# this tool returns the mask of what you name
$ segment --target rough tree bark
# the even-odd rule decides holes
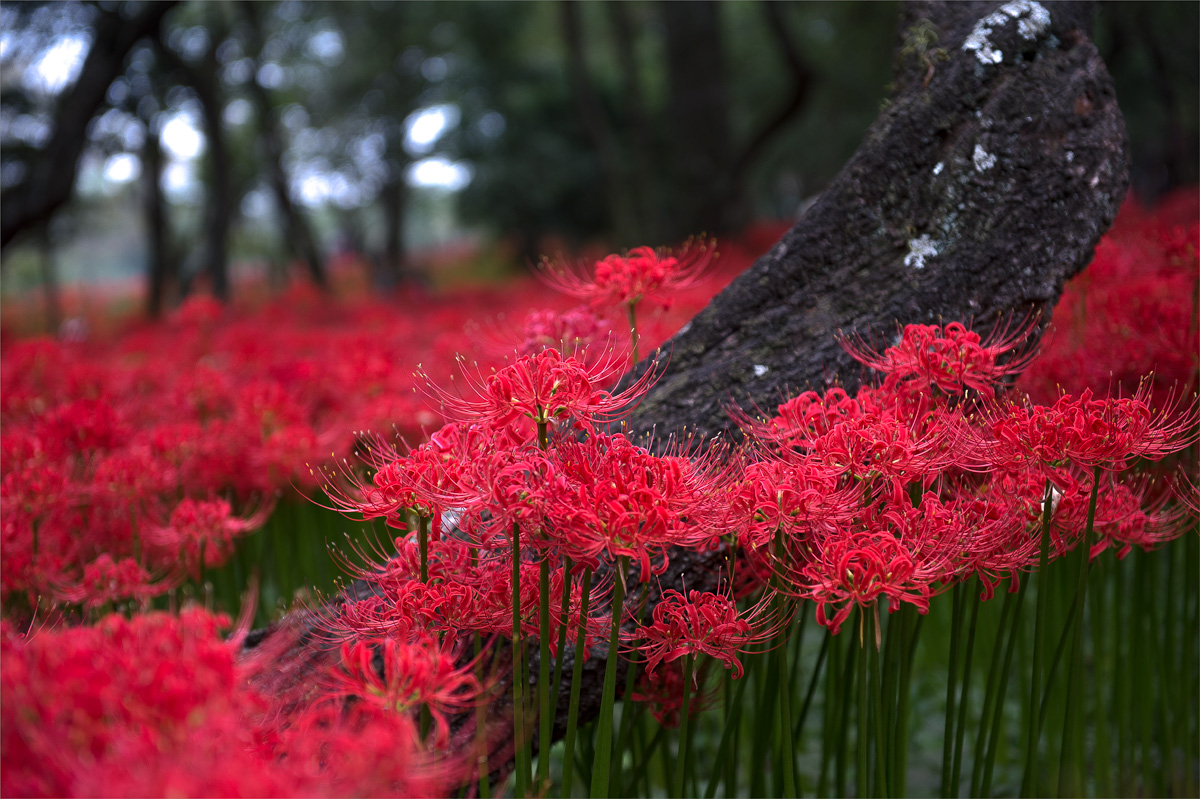
[[[895,94],[867,134],[859,150],[826,191],[774,248],[739,277],[662,349],[634,370],[657,369],[662,376],[629,421],[634,433],[656,429],[658,437],[687,428],[708,439],[732,432],[728,406],[771,408],[786,392],[825,385],[835,378],[853,392],[860,373],[834,339],[840,329],[881,338],[906,323],[969,320],[978,328],[1040,311],[1045,323],[1066,279],[1083,269],[1115,216],[1128,184],[1128,143],[1111,81],[1088,35],[1091,6],[1014,1],[1003,4],[912,3],[901,14]],[[688,589],[714,589],[722,553],[674,552],[660,588],[680,588],[685,572]],[[591,719],[599,707],[605,660],[605,646],[599,643],[584,669],[580,719]],[[565,728],[565,701],[559,701],[558,734]],[[916,35],[936,25],[938,40]],[[498,717],[506,713],[503,697],[491,709]]]

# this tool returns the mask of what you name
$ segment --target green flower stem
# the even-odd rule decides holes
[[[592,576],[592,571],[589,566],[583,573],[581,589],[581,612],[576,636],[572,677],[569,702],[568,719],[564,745],[562,784],[562,797],[570,797],[575,768],[574,753],[577,729],[582,670],[583,665]]]
[[[639,339],[636,316],[636,310],[637,300],[632,300],[627,305],[627,314],[630,328],[631,342],[631,350],[632,364],[635,365],[639,362]]]
[[[1061,661],[1072,632],[1071,622],[1070,618],[1075,609],[1075,599],[1073,599],[1067,610],[1067,618],[1065,622],[1046,673],[1045,688],[1042,697],[1039,716],[1039,726],[1044,729],[1051,701],[1054,697],[1053,687],[1057,669]]]
[[[979,610],[982,603],[979,594],[980,589],[978,575],[971,584],[971,594],[972,608],[969,622],[958,710],[958,717],[955,730],[955,745],[950,787],[954,796],[959,794],[964,735],[966,730],[968,713],[968,698],[972,669],[973,656]]]
[[[1137,552],[1135,589],[1134,634],[1134,685],[1139,686],[1140,693],[1134,701],[1135,719],[1141,755],[1140,769],[1133,773],[1142,775],[1143,783],[1135,786],[1142,795],[1161,795],[1150,781],[1154,777],[1153,740],[1154,736],[1153,725],[1154,680],[1149,661],[1151,650],[1149,637],[1151,633],[1144,621],[1149,615],[1154,598],[1151,592],[1153,560],[1144,552]]]
[[[1017,640],[1021,631],[1020,622],[1024,599],[1029,582],[1028,574],[1017,591],[1011,624],[1006,645],[997,694],[993,706],[990,722],[991,726],[987,748],[984,758],[985,762],[980,788],[974,795],[986,797],[990,795],[995,762],[1001,731],[1001,723],[1004,716],[1004,704],[1010,671]]]
[[[657,748],[664,739],[666,728],[658,724],[656,731],[649,742],[638,747],[639,759],[635,760],[631,773],[631,778],[624,788],[623,795],[630,796],[636,791],[638,781],[648,776],[648,765]],[[649,795],[649,791],[645,790],[645,795]]]
[[[539,713],[539,735],[538,764],[535,791],[539,796],[544,795],[548,787],[553,715],[550,700],[550,584],[550,569],[549,556],[543,552],[539,566],[539,607],[540,651],[538,689]]]
[[[953,587],[953,604],[949,650],[949,664],[946,689],[945,716],[943,727],[943,753],[940,796],[945,797],[951,795],[951,779],[952,775],[955,713],[955,687],[958,671],[961,630],[964,612],[964,590],[961,582]]]
[[[553,683],[555,694],[555,713],[562,695],[562,678],[569,625],[569,617],[572,582],[572,573],[573,563],[570,557],[564,557],[563,570],[564,579],[559,618],[560,622],[557,646],[558,657],[556,658]]]
[[[985,691],[984,703],[979,720],[975,742],[969,796],[979,797],[984,763],[984,755],[991,718],[997,692],[998,683],[1001,678],[1001,668],[1002,658],[999,656],[1004,646],[1016,594],[1008,591],[1004,599],[993,645]]]
[[[1194,631],[1200,627],[1200,592],[1192,590],[1182,592],[1183,612],[1182,634],[1184,638],[1179,650],[1178,674],[1190,674],[1200,659],[1197,655],[1197,640]],[[1182,742],[1185,752],[1200,752],[1200,725],[1196,725],[1197,715],[1190,711],[1198,705],[1197,688],[1194,680],[1185,680],[1183,686],[1185,693],[1180,708],[1187,714],[1183,727]],[[1173,546],[1173,555],[1183,555],[1185,587],[1200,585],[1200,537],[1192,533]],[[1191,796],[1200,794],[1196,770],[1189,768],[1185,771],[1184,794]]]
[[[898,652],[901,648],[900,638],[903,634],[903,622],[900,615],[902,608],[894,614],[889,613],[882,654],[880,661],[880,672],[882,676],[882,690],[880,703],[884,736],[888,745],[878,753],[877,757],[884,765],[884,772],[889,780],[880,789],[889,796],[895,796],[895,756],[894,737],[896,718],[898,681],[899,677]]]
[[[618,561],[614,584],[612,608],[612,626],[610,635],[600,713],[597,721],[596,736],[596,751],[590,795],[595,799],[608,796],[612,752],[613,708],[615,699],[617,663],[619,659],[618,647],[626,587],[625,582],[629,556],[621,556]]]
[[[515,748],[515,796],[519,799],[527,795],[530,778],[530,761],[526,733],[523,692],[524,674],[524,651],[521,632],[520,573],[520,546],[518,525],[514,523],[512,529],[512,661],[514,742]]]
[[[742,713],[742,702],[748,681],[744,677],[738,681],[736,693],[727,704],[724,725],[715,760],[717,767],[713,767],[704,795],[706,799],[713,799],[721,772],[722,763],[727,766],[736,759],[730,755],[731,744],[736,753],[736,746],[733,742],[740,724]],[[735,786],[726,773],[725,795],[730,796],[736,795]]]
[[[831,636],[826,635],[822,637],[822,642],[814,668],[808,684],[804,701],[800,714],[793,722],[793,738],[800,738],[807,716],[812,705],[819,679],[829,651]]]
[[[850,721],[850,694],[851,681],[856,671],[856,660],[860,648],[855,646],[853,640],[848,640],[845,649],[846,654],[839,687],[841,691],[840,706],[840,722],[837,736],[836,769],[835,778],[836,796],[846,796],[848,761],[847,755]]]
[[[1098,579],[1094,576],[1090,578],[1094,584],[1089,593],[1093,623],[1090,627],[1092,632],[1093,657],[1096,665],[1096,689],[1092,706],[1092,728],[1095,732],[1095,754],[1093,760],[1093,771],[1096,781],[1096,792],[1098,796],[1113,796],[1112,767],[1113,763],[1109,736],[1109,726],[1112,722],[1102,700],[1103,692],[1102,686],[1108,685],[1112,669],[1112,662],[1105,630],[1108,625],[1094,621],[1108,618],[1105,612],[1105,597],[1107,585],[1111,580],[1112,569],[1108,568],[1101,572]]]
[[[1163,627],[1164,634],[1160,661],[1163,675],[1159,678],[1164,694],[1164,741],[1166,748],[1163,764],[1169,778],[1168,793],[1178,795],[1183,793],[1182,774],[1187,767],[1186,762],[1177,762],[1175,743],[1179,737],[1181,708],[1187,706],[1182,704],[1181,690],[1186,680],[1171,680],[1166,677],[1175,664],[1176,612],[1179,603],[1176,582],[1176,561],[1173,550],[1167,553],[1164,560],[1167,571],[1165,582],[1165,604]],[[1097,751],[1099,751],[1099,736],[1097,736]],[[1094,588],[1090,593],[1096,595]],[[1099,657],[1095,651],[1093,657]]]
[[[1157,684],[1158,694],[1157,709],[1159,713],[1158,725],[1160,730],[1160,750],[1161,766],[1154,770],[1159,781],[1155,788],[1155,794],[1162,796],[1168,795],[1176,780],[1176,775],[1173,768],[1174,763],[1175,743],[1174,731],[1170,722],[1170,708],[1173,700],[1172,688],[1179,680],[1168,673],[1168,665],[1158,631],[1163,628],[1160,622],[1158,607],[1163,600],[1155,596],[1147,605],[1146,626],[1150,644],[1149,651],[1150,658],[1155,668],[1152,672],[1152,682]],[[1157,580],[1150,585],[1158,585]],[[1164,634],[1170,634],[1164,628]],[[1080,753],[1078,759],[1083,760]]]
[[[420,562],[420,581],[424,584],[428,584],[429,579],[428,574],[429,545],[430,529],[432,521],[431,517],[418,514],[417,518],[418,520],[417,531]]]
[[[1117,622],[1118,628],[1130,631],[1133,646],[1118,647],[1113,690],[1114,703],[1117,709],[1117,737],[1118,775],[1117,792],[1123,795],[1131,795],[1135,793],[1132,781],[1134,753],[1133,716],[1134,697],[1132,653],[1137,642],[1139,625],[1134,624],[1132,615],[1136,608],[1136,593],[1132,584],[1129,564],[1118,572],[1117,592],[1120,597],[1133,597],[1133,601],[1117,602],[1118,617]]]
[[[887,771],[886,764],[888,748],[886,733],[886,725],[882,705],[880,679],[880,668],[878,601],[872,614],[867,619],[868,634],[866,643],[868,659],[868,683],[870,706],[875,742],[874,794],[878,796],[887,796]]]
[[[733,695],[731,670],[725,669],[723,677],[725,713],[728,725],[722,734],[722,746],[732,746],[732,754],[721,754],[716,762],[723,765],[725,774],[725,792],[728,797],[736,794],[737,774],[737,754],[740,740],[742,712],[741,704],[748,681],[743,677],[739,682],[735,699]],[[710,787],[714,790],[720,768],[714,768],[710,781]],[[714,794],[709,793],[708,799]]]
[[[825,683],[824,704],[822,715],[822,741],[821,766],[817,783],[817,796],[829,796],[829,780],[838,738],[837,726],[840,715],[839,703],[844,695],[838,680],[841,673],[841,657],[842,645],[841,640],[832,635],[826,630],[823,635],[829,652]]]
[[[639,658],[635,651],[627,662],[626,675],[623,694],[623,709],[621,725],[618,732],[614,752],[625,753],[634,724],[640,719],[642,705],[634,703],[628,698],[632,697],[638,672]],[[643,589],[636,614],[637,627],[641,626],[649,594]],[[614,774],[610,778],[610,783],[618,786],[622,784],[617,773],[621,768],[623,756],[619,756],[613,759]]]
[[[478,790],[480,799],[490,799],[490,786],[488,777],[487,704],[480,701],[476,706],[475,720],[476,724],[476,735],[478,751],[476,763],[478,771]],[[480,684],[484,684],[485,678],[482,659],[482,640],[480,632],[474,634],[474,649],[476,678]],[[471,561],[475,561],[476,557],[473,553]]]
[[[1041,728],[1039,706],[1042,688],[1042,663],[1045,633],[1046,611],[1050,590],[1047,574],[1053,505],[1053,496],[1051,484],[1048,480],[1045,488],[1039,562],[1037,577],[1039,584],[1034,629],[1034,643],[1027,720],[1028,724],[1025,736],[1026,749],[1020,797],[1030,797],[1035,790],[1034,781],[1036,777],[1039,741]]]
[[[685,777],[687,773],[688,735],[690,720],[690,708],[691,686],[696,658],[696,653],[684,654],[684,673],[681,718],[674,784],[672,797],[684,797]]]
[[[861,604],[858,608],[859,622],[859,648],[861,652],[857,672],[857,717],[856,740],[857,753],[856,768],[856,796],[861,797],[871,796],[869,765],[870,733],[868,731],[868,715],[869,701],[867,684],[868,680],[868,655],[865,649],[869,645],[864,636],[864,628],[869,627],[867,611]]]
[[[914,659],[921,630],[925,617],[918,614],[915,607],[906,605],[903,610],[905,635],[900,680],[896,727],[896,732],[894,736],[896,755],[894,761],[896,796],[907,795],[908,739],[911,684]]]
[[[787,661],[787,626],[780,631],[776,652],[780,677],[779,706],[779,722],[782,735],[781,744],[781,756],[779,765],[783,778],[783,796],[791,798],[796,796],[795,753],[792,722],[791,677]],[[785,600],[777,595],[776,600],[780,618],[786,618]]]
[[[754,721],[750,764],[751,772],[751,796],[763,796],[769,792],[765,781],[769,770],[763,766],[763,760],[770,751],[770,737],[774,728],[774,721],[779,703],[779,678],[778,659],[772,656],[772,652],[765,652],[755,658],[755,662],[765,665],[765,675],[761,668],[755,669],[756,679],[762,674],[762,680],[756,687],[758,691]],[[779,770],[775,769],[775,776],[779,776]]]
[[[1067,690],[1066,711],[1059,777],[1059,795],[1078,794],[1083,790],[1083,736],[1080,694],[1084,677],[1082,664],[1083,632],[1083,621],[1095,517],[1101,471],[1097,465],[1093,470],[1093,482],[1089,499],[1087,521],[1083,539],[1079,546],[1081,553],[1081,566],[1070,621],[1073,631]],[[1151,632],[1156,635],[1155,628],[1151,626]]]

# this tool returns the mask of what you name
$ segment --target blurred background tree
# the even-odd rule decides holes
[[[3,287],[8,294],[42,288],[50,325],[58,324],[57,286],[68,283],[143,285],[144,308],[155,316],[201,285],[221,299],[254,281],[278,292],[295,272],[328,289],[331,269],[357,263],[380,288],[436,279],[429,254],[454,245],[460,252],[507,251],[514,265],[563,248],[670,245],[694,233],[729,234],[756,220],[789,220],[831,179],[855,148],[886,95],[898,8],[891,3],[536,2],[532,3],[234,2],[200,3],[11,3],[0,6],[0,175]],[[1098,4],[1095,39],[1114,76],[1134,144],[1134,187],[1147,202],[1198,178],[1200,6],[1194,3]]]

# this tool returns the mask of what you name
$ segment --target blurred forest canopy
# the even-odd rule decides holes
[[[53,325],[57,282],[126,277],[146,282],[146,311],[156,316],[201,284],[223,299],[232,291],[231,263],[251,263],[278,290],[296,263],[320,286],[328,285],[328,264],[347,254],[365,257],[380,288],[420,278],[411,253],[463,237],[486,244],[504,240],[518,259],[536,258],[544,248],[598,242],[613,248],[677,243],[690,234],[735,232],[755,219],[789,219],[840,170],[887,95],[899,8],[892,3],[654,2],[218,2],[25,2],[0,5],[0,239],[5,292],[43,286]],[[1160,2],[1099,4],[1095,38],[1116,83],[1133,144],[1135,189],[1145,201],[1198,179],[1200,4]]]

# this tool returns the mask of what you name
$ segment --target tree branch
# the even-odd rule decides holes
[[[47,145],[36,157],[25,180],[0,193],[0,249],[7,248],[18,234],[46,222],[71,197],[79,159],[87,143],[87,125],[105,100],[108,88],[124,67],[125,59],[136,42],[146,36],[154,35],[166,13],[175,5],[175,0],[144,4],[135,16],[126,19],[116,12],[103,11],[93,33],[94,41],[75,84],[60,98],[55,115],[54,131]]]

